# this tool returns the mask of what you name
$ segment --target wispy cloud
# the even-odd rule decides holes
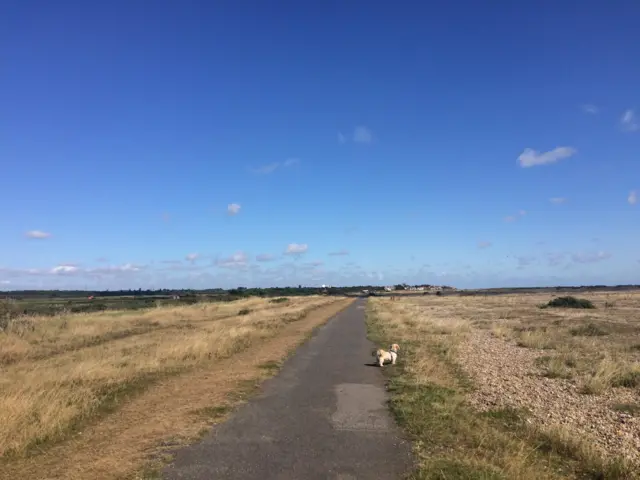
[[[338,143],[342,144],[346,143],[350,139],[355,143],[368,144],[373,141],[373,134],[371,130],[365,126],[356,126],[352,134],[349,138],[341,132],[338,132],[337,137]]]
[[[561,264],[565,259],[566,254],[562,253],[548,253],[547,256],[547,262],[549,266],[557,266]]]
[[[603,251],[594,252],[578,253],[572,255],[571,258],[575,263],[593,263],[602,261],[611,258],[613,254]]]
[[[518,220],[520,218],[526,215],[526,211],[524,210],[519,210],[519,212],[515,215],[510,215],[505,217],[504,220],[506,222],[514,222]]]
[[[241,209],[241,207],[239,204],[235,203],[232,203],[228,205],[227,209],[227,213],[232,216],[238,214]]]
[[[138,264],[127,263],[126,264],[111,266],[101,267],[85,270],[89,273],[106,274],[110,274],[129,273],[138,272],[146,268],[146,266]]]
[[[477,247],[481,249],[485,249],[491,247],[492,245],[492,243],[488,241],[480,241],[477,243]]]
[[[245,268],[248,264],[248,257],[243,251],[239,251],[228,257],[216,260],[215,264],[220,267],[233,269],[236,268]]]
[[[353,141],[357,143],[361,143],[368,144],[372,142],[373,138],[372,132],[367,127],[363,126],[357,126],[354,131],[353,137]]]
[[[592,104],[583,104],[581,107],[583,111],[584,112],[590,114],[596,114],[599,112],[599,108],[596,106]]]
[[[260,174],[264,175],[272,173],[280,166],[280,162],[275,162],[255,168],[251,168],[250,171],[255,174]]]
[[[268,262],[274,260],[275,258],[273,255],[264,253],[266,254],[258,254],[256,257],[256,261],[261,262]]]
[[[316,268],[321,266],[324,265],[324,262],[319,260],[315,261],[313,261],[303,264],[304,267]]]
[[[308,249],[308,245],[306,244],[301,244],[293,243],[288,245],[284,253],[288,255],[296,255],[305,253]]]
[[[527,168],[535,166],[546,165],[556,163],[561,160],[575,155],[577,151],[574,147],[558,147],[547,152],[539,152],[530,148],[526,148],[518,158],[521,168]]]
[[[522,269],[523,268],[530,265],[535,262],[536,258],[537,257],[531,256],[516,256],[513,258],[515,258],[518,264],[518,268]]]
[[[268,164],[255,168],[250,168],[249,171],[254,174],[259,175],[267,175],[272,173],[279,169],[285,168],[289,168],[296,165],[300,163],[300,159],[291,157],[281,162],[275,162]]]
[[[627,198],[628,203],[631,205],[635,205],[637,202],[637,192],[634,190],[630,192]]]
[[[52,235],[51,233],[38,230],[32,230],[26,232],[25,235],[27,238],[36,239],[46,239],[51,237]]]
[[[634,110],[629,109],[624,112],[621,118],[620,122],[623,130],[629,132],[640,130],[640,125],[637,120]]]
[[[348,250],[342,249],[340,250],[331,252],[327,255],[334,256],[344,256],[349,255],[350,252]]]
[[[197,253],[190,253],[185,256],[185,259],[190,262],[194,262],[201,256]]]
[[[562,204],[567,202],[566,198],[562,197],[553,197],[549,199],[550,202],[556,204]]]
[[[289,158],[283,162],[282,166],[285,167],[290,167],[298,164],[299,163],[299,159],[297,158]]]

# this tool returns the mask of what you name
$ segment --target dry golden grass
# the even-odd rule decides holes
[[[19,457],[27,455],[32,449],[62,439],[72,430],[95,416],[110,412],[132,393],[143,390],[156,380],[235,354],[274,334],[289,323],[299,319],[312,309],[337,301],[333,298],[315,296],[291,299],[284,303],[270,303],[265,299],[251,299],[222,304],[206,304],[131,312],[108,312],[50,317],[17,319],[0,339],[0,456]],[[247,314],[237,315],[243,309],[251,310]]]
[[[557,308],[538,308],[554,297],[548,294],[486,296],[406,297],[396,302],[383,298],[370,299],[368,317],[372,334],[378,341],[399,343],[405,347],[391,383],[393,394],[392,408],[400,423],[413,435],[421,464],[419,478],[431,479],[494,478],[542,479],[549,478],[580,478],[584,475],[616,479],[638,478],[638,471],[625,459],[606,455],[586,438],[566,425],[543,426],[534,423],[527,412],[497,406],[482,414],[467,402],[467,397],[474,389],[474,379],[461,372],[457,350],[472,335],[485,335],[540,352],[539,365],[546,369],[546,376],[561,379],[574,378],[585,393],[600,393],[615,387],[637,388],[640,384],[639,362],[640,358],[640,293],[610,294],[579,294],[591,300],[598,308],[591,310],[572,310]],[[634,411],[635,405],[623,404],[625,411]]]

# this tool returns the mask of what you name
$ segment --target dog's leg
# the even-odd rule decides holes
[[[383,357],[381,355],[378,359],[379,367],[383,367],[384,361]]]

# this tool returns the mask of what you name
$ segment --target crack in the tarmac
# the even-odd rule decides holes
[[[358,300],[323,327],[285,363],[279,375],[265,382],[261,394],[242,407],[226,422],[215,427],[213,431],[199,443],[178,451],[174,463],[163,471],[166,480],[243,479],[248,480],[289,479],[306,480],[351,479],[372,480],[401,478],[412,466],[410,443],[402,438],[387,409],[383,377],[378,368],[368,368],[364,362],[370,358],[373,345],[366,338],[363,307],[365,300]]]

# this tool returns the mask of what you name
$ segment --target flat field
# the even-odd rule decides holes
[[[189,440],[224,415],[257,381],[275,372],[283,358],[315,328],[353,300],[321,296],[270,299],[253,298],[227,303],[206,303],[189,306],[152,308],[135,311],[111,311],[51,316],[21,316],[6,321],[0,336],[0,478],[120,478],[130,476],[152,460],[160,458],[154,449],[162,442],[174,445]]]
[[[413,437],[421,464],[422,478],[503,478],[507,479],[582,478],[629,479],[640,478],[640,292],[582,293],[578,297],[590,300],[595,308],[572,308],[544,307],[558,295],[542,294],[484,296],[435,296],[370,299],[368,317],[372,338],[382,343],[398,342],[403,346],[399,368],[386,370],[391,375],[392,407],[399,421]]]

